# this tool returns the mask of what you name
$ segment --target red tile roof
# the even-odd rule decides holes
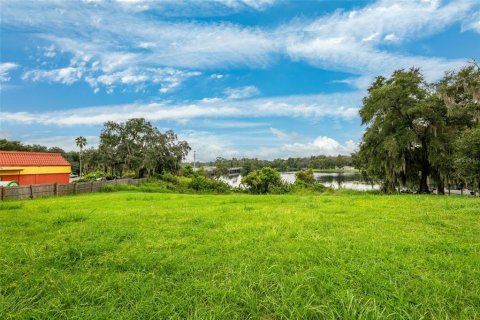
[[[0,166],[70,166],[70,163],[66,160],[63,157],[60,153],[54,153],[32,152],[8,151],[0,151]]]

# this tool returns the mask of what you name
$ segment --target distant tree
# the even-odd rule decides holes
[[[80,165],[79,164],[80,172],[80,176],[82,176],[82,153],[83,149],[86,145],[87,144],[87,140],[85,137],[81,136],[80,136],[75,139],[76,144],[80,149],[80,159],[79,157]]]
[[[177,136],[172,130],[162,133],[149,122],[142,118],[134,118],[122,123],[110,122],[106,122],[100,136],[100,144],[99,148],[102,154],[105,163],[113,175],[122,175],[123,170],[131,170],[139,177],[156,173],[170,172],[175,173],[180,170],[180,165],[188,153],[190,147],[186,141],[179,141]]]
[[[65,152],[62,148],[58,147],[51,147],[49,148],[48,148],[47,152],[52,153],[56,153],[65,154]]]
[[[18,141],[10,141],[6,139],[0,139],[0,150],[7,151],[28,151],[28,148],[20,142]]]

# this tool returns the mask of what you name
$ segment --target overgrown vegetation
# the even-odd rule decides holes
[[[480,203],[477,198],[400,195],[384,197],[350,191],[321,196],[300,195],[190,195],[129,192],[88,194],[70,197],[0,202],[0,319],[13,319],[248,319],[479,319],[480,263],[478,257],[480,226]]]

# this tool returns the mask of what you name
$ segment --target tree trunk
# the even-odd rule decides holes
[[[436,181],[437,189],[437,194],[441,195],[445,195],[445,186],[444,182],[441,178]]]
[[[419,193],[429,193],[429,190],[427,180],[429,173],[429,166],[428,162],[425,161],[422,167],[420,183],[419,189]]]
[[[382,187],[384,193],[391,194],[396,192],[397,191],[394,183],[390,181],[385,182]]]
[[[425,140],[422,140],[422,146],[423,152],[422,156],[423,160],[421,172],[421,176],[419,189],[419,193],[429,193],[428,183],[427,180],[430,173],[430,165],[428,159],[427,148],[427,144]]]
[[[444,181],[441,176],[437,170],[432,170],[432,178],[434,179],[437,189],[437,194],[442,195],[446,194],[445,193],[445,185]]]

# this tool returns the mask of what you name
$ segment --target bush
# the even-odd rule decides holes
[[[242,184],[245,184],[251,193],[257,194],[261,194],[270,193],[274,191],[276,192],[280,188],[282,188],[283,184],[280,174],[276,169],[269,167],[264,167],[264,168],[250,172],[248,175],[242,178]]]
[[[182,169],[182,175],[186,177],[192,177],[194,176],[194,172],[193,167],[189,164],[185,165]]]
[[[193,178],[192,178],[190,183],[189,186],[190,189],[201,192],[210,191],[208,192],[226,193],[231,191],[231,187],[226,183],[222,181],[218,180],[210,179],[203,176],[197,176]]]
[[[97,171],[89,173],[85,175],[80,179],[77,181],[82,182],[95,181],[102,178],[109,180],[113,179],[113,177],[104,172],[100,170],[97,170]]]
[[[306,170],[298,171],[295,176],[296,178],[295,183],[304,183],[308,185],[313,185],[315,182],[314,174],[312,169],[308,169]]]
[[[281,180],[279,184],[272,187],[271,186],[270,193],[273,194],[284,194],[289,193],[291,192],[293,188],[292,184],[289,184],[288,182]]]
[[[164,181],[176,184],[178,183],[178,177],[174,175],[171,173],[167,172],[159,176],[160,179]]]

